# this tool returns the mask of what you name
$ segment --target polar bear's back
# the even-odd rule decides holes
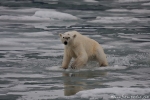
[[[77,35],[76,38],[75,42],[77,42],[74,44],[82,45],[89,57],[91,57],[95,56],[98,49],[101,48],[101,45],[97,42],[95,40],[91,39],[90,38],[79,33],[80,32],[73,31],[73,33]]]

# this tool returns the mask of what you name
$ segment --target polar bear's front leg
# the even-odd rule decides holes
[[[77,69],[82,67],[83,66],[87,63],[87,57],[81,56],[79,56],[79,57],[75,59],[75,60],[71,65],[72,70],[73,69]]]
[[[69,65],[71,58],[72,58],[71,55],[67,54],[67,51],[64,51],[64,55],[63,59],[62,66],[63,69],[67,69]]]
[[[74,51],[76,52],[74,53],[78,56],[77,57],[73,63],[71,65],[72,70],[73,69],[77,69],[82,67],[83,66],[87,63],[88,57],[84,49],[78,49]]]

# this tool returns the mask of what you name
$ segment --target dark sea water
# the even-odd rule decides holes
[[[150,0],[0,0],[0,100],[150,100]],[[63,56],[63,45],[60,41],[58,34],[66,32],[71,30],[75,30],[99,42],[107,55],[109,66],[107,67],[98,67],[98,63],[94,62],[89,63],[87,67],[79,70],[74,70],[70,69],[64,70],[60,69]]]

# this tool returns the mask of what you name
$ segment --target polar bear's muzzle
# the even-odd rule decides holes
[[[67,41],[66,42],[65,40],[64,45],[67,45]]]

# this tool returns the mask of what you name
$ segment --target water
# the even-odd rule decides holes
[[[140,100],[142,99],[149,100],[150,98],[150,55],[150,0],[77,0],[73,1],[67,0],[0,0],[0,77],[0,100],[78,100],[128,100]],[[63,54],[63,45],[60,41],[58,33],[59,34],[71,30],[75,30],[99,42],[104,48],[109,63],[109,67],[98,67],[98,64],[94,62],[89,63],[87,67],[80,70],[74,70],[70,69],[64,70],[59,68],[61,65]]]

